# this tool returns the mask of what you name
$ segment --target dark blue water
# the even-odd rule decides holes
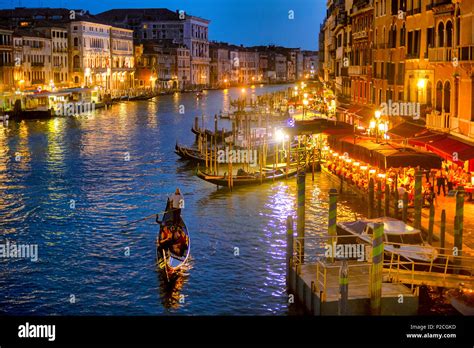
[[[209,91],[199,100],[192,94],[178,94],[156,98],[150,101],[120,103],[107,110],[99,110],[88,116],[16,123],[0,127],[0,245],[7,239],[18,244],[38,244],[39,259],[36,263],[26,259],[0,258],[0,314],[71,315],[159,315],[168,313],[210,315],[285,315],[289,313],[285,288],[285,218],[295,212],[295,180],[236,190],[232,193],[221,191],[194,176],[194,167],[178,159],[173,152],[175,142],[193,144],[194,137],[190,130],[196,116],[206,114],[205,122],[209,128],[213,127],[213,115],[226,108],[230,99],[241,93],[237,88],[226,91]],[[167,288],[156,271],[154,243],[158,226],[151,220],[123,228],[123,224],[163,210],[166,197],[179,186],[187,201],[183,213],[191,234],[191,261],[185,276]],[[308,178],[307,199],[307,221],[315,234],[324,230],[327,222],[327,190],[334,185],[325,176],[317,175],[314,185]],[[259,94],[284,87],[258,87],[253,93]],[[341,215],[352,216],[346,204],[341,204]],[[185,114],[179,114],[179,105],[185,105]]]

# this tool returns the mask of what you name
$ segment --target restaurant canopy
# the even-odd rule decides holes
[[[407,139],[405,138],[413,138],[421,134],[426,131],[427,131],[425,127],[423,126],[407,122],[404,122],[394,127],[387,132],[390,136]]]
[[[441,168],[442,159],[437,155],[424,151],[420,151],[410,147],[406,147],[395,144],[378,144],[369,139],[359,138],[355,138],[352,136],[329,136],[329,142],[330,146],[341,154],[347,153],[352,158],[369,164],[385,170],[390,168],[407,167],[419,167],[425,169]]]

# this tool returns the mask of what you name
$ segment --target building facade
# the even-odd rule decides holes
[[[133,50],[133,30],[125,29],[124,28],[110,27],[110,52],[111,56],[110,79],[110,89],[118,91],[126,91],[134,87],[135,76],[134,78],[135,68]]]
[[[0,92],[11,91],[12,86],[14,86],[14,70],[15,62],[13,52],[13,31],[5,29],[0,29]]]

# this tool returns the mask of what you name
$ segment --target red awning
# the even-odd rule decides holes
[[[424,147],[425,149],[427,145],[443,139],[447,138],[447,135],[442,133],[435,133],[428,131],[423,132],[417,135],[413,138],[408,140],[409,145]]]
[[[437,154],[446,159],[448,159],[454,162],[462,161],[462,162],[474,159],[474,146],[464,143],[456,139],[450,137],[446,137],[446,138],[426,144],[426,148],[431,151]],[[456,155],[458,160],[456,161]]]

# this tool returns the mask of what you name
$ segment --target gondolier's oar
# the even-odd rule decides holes
[[[121,226],[123,226],[123,227],[138,223],[142,221],[144,221],[156,216],[156,215],[160,215],[165,213],[168,212],[173,211],[178,209],[168,209],[170,210],[166,211],[155,213],[151,215],[134,221],[127,223]]]
[[[168,270],[167,265],[167,260],[165,250],[163,249],[162,251],[164,263],[164,267],[167,280],[169,282]]]

